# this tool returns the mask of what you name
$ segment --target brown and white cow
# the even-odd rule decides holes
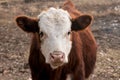
[[[30,50],[29,63],[31,71],[32,76],[32,80],[86,80],[84,79],[89,77],[89,76],[93,71],[95,65],[96,57],[96,51],[97,49],[96,42],[89,27],[90,23],[91,25],[92,18],[90,15],[86,15],[82,14],[78,11],[77,10],[71,2],[72,1],[68,0],[64,5],[62,8],[50,8],[46,11],[41,12],[37,19],[32,18],[25,16],[18,16],[16,19],[17,24],[20,28],[26,32],[31,33],[33,34],[31,46]]]

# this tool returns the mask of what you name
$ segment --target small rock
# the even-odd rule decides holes
[[[0,68],[0,74],[4,72],[4,70]]]
[[[9,72],[9,70],[5,70],[4,69],[3,74],[8,74]]]

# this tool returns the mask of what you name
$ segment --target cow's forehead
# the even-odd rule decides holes
[[[62,9],[51,8],[49,9],[48,10],[43,12],[38,16],[39,20],[39,24],[40,30],[44,30],[46,32],[52,32],[56,31],[63,32],[63,33],[71,29],[71,25],[70,16],[68,12]]]

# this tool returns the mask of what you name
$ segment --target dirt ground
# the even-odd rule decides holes
[[[16,16],[21,15],[27,15],[33,17],[37,17],[37,16],[40,12],[46,8],[53,6],[58,7],[56,6],[61,6],[64,0],[44,0],[37,2],[26,3],[22,0],[0,0],[0,80],[26,80],[30,77],[30,73],[27,59],[28,59],[29,54],[29,50],[31,38],[31,35],[24,32],[16,26],[15,21],[14,21]],[[89,80],[120,80],[120,0],[89,0],[72,0],[80,11],[86,14],[90,14],[94,16],[94,20],[92,26],[91,26],[93,34],[94,34],[97,41],[98,47],[97,59],[96,66],[94,72],[90,77]]]

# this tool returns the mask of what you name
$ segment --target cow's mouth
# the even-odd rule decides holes
[[[55,61],[56,62],[51,62],[51,67],[54,69],[59,67],[63,65],[63,62],[59,62]]]

